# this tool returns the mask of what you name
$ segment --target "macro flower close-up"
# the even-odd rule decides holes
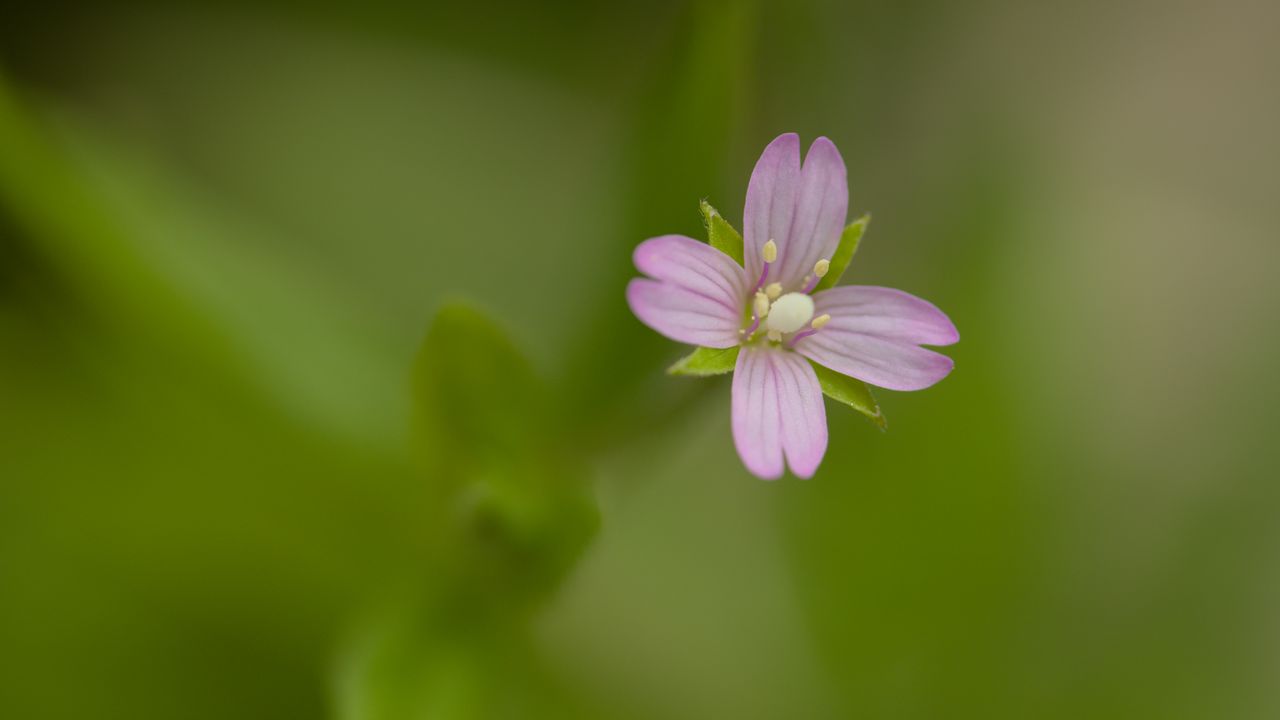
[[[822,385],[814,365],[853,380],[892,390],[924,390],[946,376],[954,366],[950,358],[920,346],[947,346],[959,341],[957,330],[947,316],[932,304],[900,290],[871,286],[833,287],[848,266],[865,227],[865,219],[846,229],[848,194],[845,165],[835,145],[823,136],[815,140],[801,163],[799,136],[788,132],[768,144],[756,164],[747,189],[743,237],[723,242],[727,250],[681,235],[666,235],[645,240],[634,252],[635,267],[647,276],[630,281],[626,299],[638,319],[672,340],[720,351],[720,369],[733,359],[732,426],[736,449],[747,468],[762,479],[778,479],[786,466],[801,479],[814,475],[828,447],[828,434]],[[708,225],[720,216],[707,213]]]
[[[1279,133],[1280,3],[777,0],[255,2],[64,0],[7,3],[0,24],[0,720],[1272,720],[1280,717],[1280,443],[1280,283]]]

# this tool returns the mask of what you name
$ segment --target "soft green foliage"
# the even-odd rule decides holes
[[[351,640],[340,652],[334,680],[337,707],[336,720],[403,720],[407,718],[443,718],[449,720],[482,720],[486,718],[549,717],[575,717],[573,699],[565,696],[545,674],[527,628],[522,622],[493,622],[464,605],[439,604],[421,596],[398,606],[382,609],[354,631]]]
[[[667,373],[674,375],[703,376],[710,376],[728,373],[734,370],[739,351],[738,345],[724,349],[717,349],[700,347],[668,368]]]
[[[415,448],[442,495],[441,506],[459,509],[457,501],[465,498],[464,512],[451,516],[465,538],[461,551],[469,560],[452,568],[482,583],[477,593],[488,594],[501,605],[518,605],[535,599],[555,582],[580,551],[595,528],[596,517],[579,460],[565,447],[545,383],[500,328],[478,311],[459,303],[442,308],[430,329],[414,367]],[[501,586],[486,587],[491,580]]]
[[[828,272],[816,286],[817,291],[825,290],[836,285],[848,267],[870,220],[870,214],[865,214],[846,227],[842,233],[839,244],[831,260],[831,264]]]
[[[859,411],[883,430],[887,428],[887,422],[878,404],[867,385],[861,381],[836,372],[816,363],[810,362],[815,371],[824,394]]]
[[[415,446],[424,464],[433,499],[421,511],[433,550],[424,563],[422,576],[393,607],[382,609],[357,630],[342,654],[339,683],[341,720],[396,720],[409,717],[485,718],[532,711],[540,706],[564,708],[565,702],[542,680],[531,647],[528,624],[534,610],[561,579],[593,533],[597,518],[579,459],[568,453],[544,382],[505,332],[479,311],[460,303],[439,310],[414,365]]]
[[[413,368],[414,402],[420,424],[418,437],[433,462],[445,465],[450,471],[483,474],[484,470],[470,466],[476,463],[504,466],[519,463],[538,451],[549,428],[545,389],[527,359],[486,315],[464,304],[450,304],[438,311]]]
[[[700,202],[700,209],[705,227],[707,231],[709,244],[727,254],[741,266],[744,262],[743,239],[741,235],[718,211],[705,200]]]

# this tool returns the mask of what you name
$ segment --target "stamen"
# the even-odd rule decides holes
[[[792,350],[798,342],[803,339],[814,334],[829,322],[832,317],[828,314],[824,314],[813,319],[810,325],[810,328],[796,334],[788,341],[787,347]]]
[[[763,247],[763,258],[765,263],[771,263],[776,261],[778,248],[774,240],[770,238]]]
[[[830,261],[826,259],[821,259],[815,263],[812,275],[806,275],[803,292],[807,294],[811,293],[821,280],[827,273],[830,267]]]
[[[765,289],[766,294],[770,300],[776,300],[782,293],[782,287],[780,283],[776,282],[769,284]]]
[[[781,342],[781,332],[776,330],[769,330],[767,334],[768,340],[775,342]]]
[[[762,319],[767,317],[770,307],[770,299],[765,292],[757,292],[754,296],[753,303],[752,322],[748,329],[739,329],[739,334],[743,336],[748,342],[759,327]]]
[[[773,239],[769,239],[764,245],[762,251],[763,264],[761,274],[756,284],[754,289],[758,290],[764,286],[767,279],[771,263],[775,261],[777,257],[777,246]]]
[[[767,317],[770,307],[770,298],[763,292],[757,292],[754,299],[754,313],[756,317],[761,318]]]

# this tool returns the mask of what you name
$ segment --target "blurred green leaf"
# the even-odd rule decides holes
[[[738,345],[727,349],[716,349],[699,347],[694,352],[678,361],[667,370],[668,374],[675,375],[700,376],[712,376],[732,372],[735,366],[739,351]]]
[[[846,227],[842,233],[838,247],[832,258],[829,270],[816,287],[817,291],[825,290],[836,285],[848,267],[856,251],[860,241],[870,220],[870,214],[865,214]]]
[[[151,147],[126,142],[87,115],[51,110],[9,86],[0,72],[0,203],[24,232],[24,244],[83,294],[94,314],[182,349],[193,361],[209,362],[283,405],[296,418],[338,436],[389,452],[400,452],[404,446],[403,348],[385,316],[340,293],[316,269],[277,251],[275,233],[219,201]],[[357,382],[333,382],[336,376],[356,378]]]
[[[887,422],[878,404],[867,385],[861,381],[836,372],[811,361],[824,394],[859,411],[883,430],[887,428]]]
[[[114,313],[207,353],[213,349],[207,338],[214,333],[177,286],[155,272],[147,257],[132,244],[132,238],[106,204],[93,191],[87,177],[27,98],[0,71],[0,204],[26,234],[31,248],[45,256],[89,296],[104,315]]]
[[[545,391],[530,364],[501,329],[480,312],[464,305],[449,305],[438,312],[414,368],[415,402],[419,424],[418,436],[435,461],[454,469],[465,465],[509,464],[520,461],[538,450],[547,427]]]
[[[744,262],[743,239],[739,232],[713,207],[704,199],[700,204],[700,210],[708,235],[709,244],[732,258],[741,266]]]
[[[444,718],[448,720],[481,720],[488,718],[547,717],[579,717],[573,698],[563,693],[546,671],[544,660],[537,652],[525,622],[492,622],[462,606],[444,606],[428,602],[416,605],[383,607],[356,626],[338,654],[333,685],[337,720],[402,720],[406,718]]]
[[[408,717],[486,718],[520,716],[531,708],[563,705],[543,676],[529,640],[529,623],[536,608],[559,583],[593,534],[598,520],[580,460],[571,452],[544,381],[503,330],[480,311],[463,304],[451,304],[438,311],[413,368],[414,436],[433,494],[432,506],[424,509],[423,524],[436,537],[417,586],[410,589],[394,608],[382,608],[341,654],[337,686],[341,720],[395,720]]]
[[[469,597],[468,603],[490,606],[499,614],[520,609],[541,598],[561,578],[595,530],[597,519],[580,458],[574,455],[555,416],[545,384],[506,333],[481,312],[459,303],[440,310],[427,336],[414,368],[415,443],[438,501],[432,511],[442,515],[447,566],[438,570],[441,579],[452,583],[452,592]]]

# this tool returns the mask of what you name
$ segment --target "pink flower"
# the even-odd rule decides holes
[[[945,314],[930,303],[899,290],[867,286],[842,286],[814,292],[830,269],[846,220],[848,196],[845,164],[833,143],[823,136],[813,142],[802,165],[798,135],[785,133],[766,146],[752,173],[745,201],[743,251],[745,268],[718,248],[681,235],[666,235],[645,240],[634,252],[635,266],[648,277],[633,279],[627,287],[628,304],[642,322],[672,340],[715,349],[738,348],[732,391],[732,427],[737,450],[748,470],[765,480],[781,477],[785,464],[800,478],[812,477],[825,453],[828,440],[822,388],[811,362],[841,374],[887,389],[909,391],[929,387],[950,373],[954,361],[920,345],[949,345],[959,341],[957,330]]]

